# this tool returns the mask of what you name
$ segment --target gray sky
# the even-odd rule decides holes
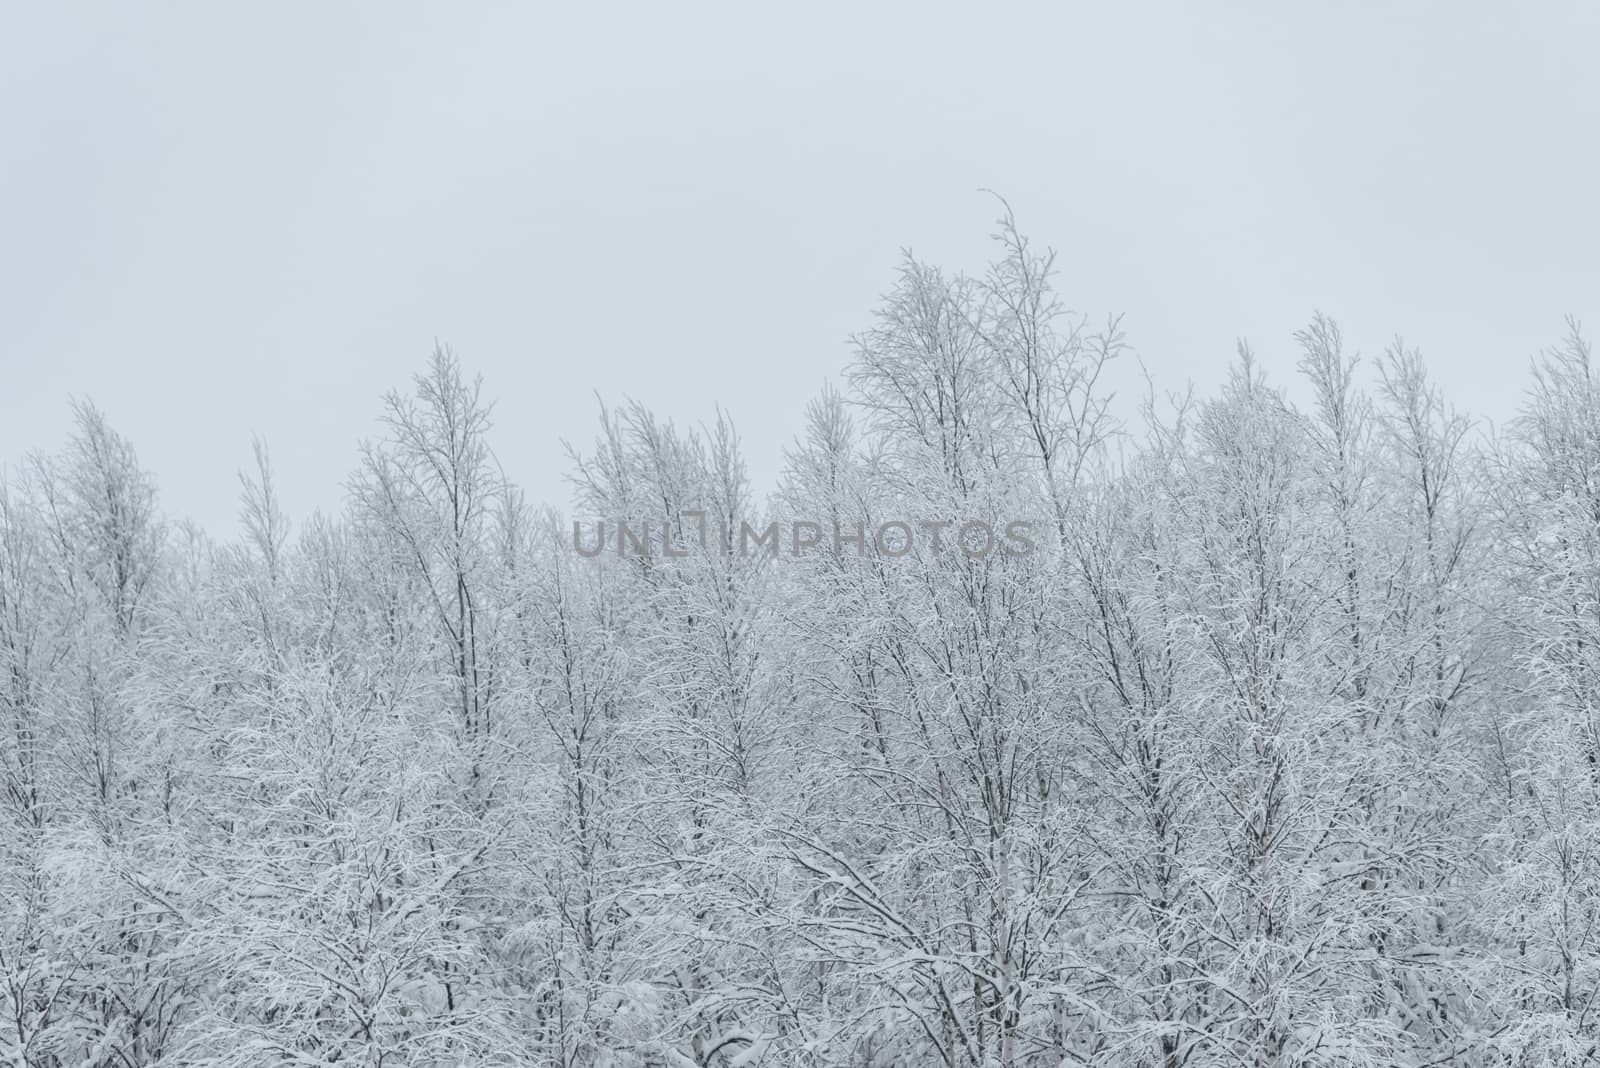
[[[708,3],[461,5],[30,4],[0,0],[0,463],[65,440],[69,395],[92,396],[157,474],[167,510],[231,535],[252,430],[268,438],[290,509],[335,508],[385,389],[406,384],[438,338],[452,345],[497,401],[496,451],[533,497],[566,503],[561,439],[591,440],[597,402],[629,394],[682,423],[706,419],[720,402],[739,424],[757,483],[770,486],[809,396],[848,362],[847,335],[866,326],[904,246],[947,267],[981,267],[996,206],[978,187],[1004,192],[1028,234],[1061,250],[1061,289],[1074,308],[1125,312],[1129,338],[1160,385],[1215,387],[1243,336],[1280,380],[1293,368],[1292,334],[1318,307],[1339,318],[1349,340],[1373,357],[1398,332],[1421,350],[1459,408],[1500,420],[1514,412],[1532,353],[1560,339],[1563,314],[1596,315],[1600,245],[1600,4],[1281,5]]]

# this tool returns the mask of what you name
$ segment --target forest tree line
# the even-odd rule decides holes
[[[242,477],[239,529],[220,539],[166,517],[132,445],[88,402],[59,450],[10,459],[0,495],[0,1055],[27,1068],[273,1065],[830,1066],[1575,1065],[1600,1063],[1600,395],[1579,329],[1534,361],[1520,418],[1494,438],[1452,409],[1409,348],[1358,360],[1322,315],[1294,337],[1311,405],[1295,407],[1245,351],[1215,396],[1152,395],[1138,420],[1116,421],[1102,371],[1127,353],[1121,326],[1069,313],[1053,289],[1054,260],[1004,219],[992,265],[970,276],[907,259],[856,349],[844,383],[814,399],[773,493],[754,492],[729,421],[686,430],[634,404],[603,411],[596,441],[571,453],[574,513],[536,507],[499,473],[488,397],[446,349],[379,406],[380,430],[359,452],[339,515],[285,516],[264,443]],[[905,516],[1034,522],[1034,552],[974,554],[816,544],[783,558],[714,552],[685,528],[665,532],[681,553],[576,553],[571,516],[807,522],[868,529]]]

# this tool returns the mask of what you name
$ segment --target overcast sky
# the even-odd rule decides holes
[[[167,510],[230,536],[252,430],[268,438],[291,511],[339,507],[358,439],[372,433],[381,393],[420,369],[436,337],[452,346],[497,401],[496,452],[533,497],[566,504],[562,438],[591,441],[597,401],[630,395],[682,423],[707,419],[719,402],[739,425],[759,488],[771,486],[806,399],[849,361],[848,335],[865,327],[904,247],[950,267],[981,268],[996,207],[978,188],[1003,191],[1028,234],[1061,250],[1061,290],[1076,309],[1125,313],[1128,337],[1160,385],[1216,387],[1243,336],[1277,378],[1293,373],[1292,333],[1320,307],[1370,356],[1398,333],[1421,350],[1459,408],[1500,420],[1514,412],[1532,354],[1560,339],[1563,315],[1600,316],[1600,4],[1277,5],[729,3],[450,5],[0,4],[0,463],[65,440],[71,395],[93,397],[156,473]]]

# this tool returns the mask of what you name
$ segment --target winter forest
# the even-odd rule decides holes
[[[1357,356],[1320,314],[1296,336],[1299,407],[1244,349],[1219,391],[1112,398],[1101,371],[1132,356],[1121,323],[1069,312],[1050,254],[1004,218],[987,268],[959,274],[908,258],[857,338],[842,385],[813,399],[777,486],[751,486],[730,421],[690,430],[632,403],[603,410],[594,441],[570,448],[571,511],[544,509],[506,482],[495,457],[491,384],[444,347],[353,418],[342,513],[286,516],[263,442],[241,478],[238,528],[206,533],[167,515],[131,443],[85,400],[70,441],[7,461],[0,487],[0,1051],[15,1066],[846,1066],[1575,1065],[1600,1063],[1600,389],[1576,322],[1530,367],[1521,419],[1494,435],[1452,408],[1409,347]],[[686,535],[687,513],[758,523],[796,518],[869,529],[890,518],[1035,522],[1032,553],[814,548],[792,555],[720,553]],[[573,520],[647,522],[688,551],[579,554]]]

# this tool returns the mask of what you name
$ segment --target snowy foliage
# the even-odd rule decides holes
[[[1537,363],[1524,417],[1502,441],[1480,441],[1399,342],[1368,377],[1323,316],[1296,337],[1311,406],[1292,406],[1246,350],[1216,398],[1151,400],[1141,421],[1115,424],[1100,372],[1125,349],[1119,321],[1091,327],[1052,293],[1053,264],[1005,219],[991,269],[966,278],[909,259],[857,349],[845,390],[816,398],[775,493],[761,500],[749,485],[730,423],[688,432],[635,405],[603,412],[597,441],[570,456],[580,515],[669,519],[682,554],[578,555],[567,518],[530,507],[494,462],[490,403],[446,350],[381,405],[381,434],[360,450],[343,514],[292,521],[281,510],[265,445],[241,481],[241,530],[225,544],[165,518],[132,446],[87,404],[66,447],[9,467],[0,500],[0,1058],[29,1068],[207,1065],[891,1066],[1572,1065],[1600,1063],[1600,393],[1579,331]],[[799,518],[851,527],[904,517],[1037,521],[1037,551],[1015,555],[820,547],[784,559],[715,551],[686,529],[697,512],[713,523]]]

